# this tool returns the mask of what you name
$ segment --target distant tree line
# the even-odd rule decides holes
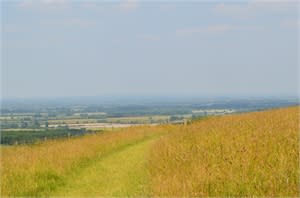
[[[19,144],[32,143],[43,140],[48,139],[60,138],[74,136],[83,135],[89,132],[84,129],[50,129],[52,130],[28,131],[2,131],[1,134],[1,144],[8,144],[10,145],[15,144]]]

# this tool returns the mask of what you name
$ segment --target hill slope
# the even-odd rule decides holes
[[[179,127],[159,141],[154,146],[150,159],[150,168],[152,179],[151,186],[155,195],[166,196],[219,196],[223,195],[240,196],[247,196],[251,195],[262,196],[298,196],[299,190],[299,107],[286,108],[266,111],[210,118],[204,121],[200,121],[186,127]]]
[[[151,139],[146,139],[116,150],[102,158],[97,159],[89,166],[79,173],[74,175],[68,180],[66,185],[58,189],[58,191],[52,194],[56,196],[69,196],[67,197],[81,196],[85,197],[90,196],[124,196],[141,196],[149,194],[148,187],[148,176],[146,168],[146,164],[147,154],[151,144],[155,140]]]
[[[119,131],[62,140],[49,141],[35,145],[14,146],[1,149],[1,196],[40,196],[44,195],[93,196],[130,196],[143,195],[166,196],[222,196],[226,195],[237,196],[255,195],[260,196],[297,196],[299,183],[299,107],[286,108],[267,111],[217,117],[213,117],[195,122],[187,126],[179,125],[167,125],[152,127],[133,127]]]

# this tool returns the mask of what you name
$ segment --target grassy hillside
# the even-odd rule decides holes
[[[51,140],[38,144],[1,147],[1,196],[95,196],[128,196],[143,195],[166,196],[245,196],[249,195],[266,196],[297,196],[299,192],[299,106],[268,111],[216,117],[200,120],[186,126],[180,125],[167,125],[151,127],[143,126],[67,139]]]
[[[121,150],[138,142],[157,136],[166,132],[166,127],[162,128],[156,127],[155,129],[146,126],[142,127],[129,128],[118,131],[114,131],[98,134],[68,139],[52,140],[34,145],[26,145],[3,147],[1,149],[1,196],[39,196],[50,195],[59,187],[66,185],[66,183],[73,174],[78,174],[83,170],[92,165],[95,160],[109,155],[113,153],[117,150]]]
[[[236,115],[210,118],[206,120],[197,122],[185,127],[178,127],[155,144],[151,153],[149,169],[151,173],[152,179],[151,184],[154,195],[163,196],[245,196],[253,195],[260,196],[295,196],[299,195],[299,111],[298,107],[293,107],[281,109]]]
[[[146,139],[129,145],[116,150],[112,152],[108,155],[94,160],[92,164],[83,170],[72,175],[68,180],[65,185],[60,187],[51,195],[60,197],[65,196],[70,197],[81,196],[79,197],[102,196],[114,197],[119,196],[145,196],[149,195],[149,175],[146,167],[149,150],[156,138]]]

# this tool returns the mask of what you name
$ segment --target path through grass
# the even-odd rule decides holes
[[[145,139],[133,144],[128,145],[119,149],[113,151],[107,155],[96,160],[89,166],[85,168],[68,179],[67,184],[60,188],[58,190],[54,195],[63,196],[71,196],[69,197],[78,196],[135,196],[142,195],[144,196],[148,194],[148,178],[146,165],[148,152],[154,139]]]

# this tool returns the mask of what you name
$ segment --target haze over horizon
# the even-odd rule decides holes
[[[46,0],[37,1],[21,0],[1,1],[1,57],[1,98],[60,97],[113,95],[218,95],[229,96],[256,95],[279,96],[284,95],[299,96],[299,2],[295,1],[284,2],[234,1],[192,2],[172,2],[136,1],[132,0],[110,2],[96,1]]]

